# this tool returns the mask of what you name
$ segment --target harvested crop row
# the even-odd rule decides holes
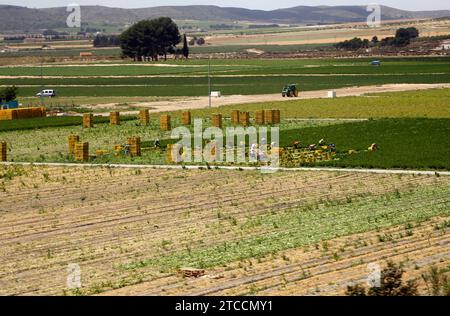
[[[138,170],[98,168],[27,167],[19,171],[10,167],[0,172],[11,176],[2,180],[5,191],[0,193],[1,241],[0,254],[3,264],[0,272],[3,294],[61,294],[65,287],[66,269],[68,263],[79,263],[83,270],[85,292],[89,294],[144,281],[163,282],[168,278],[174,282],[179,280],[172,269],[161,269],[159,265],[127,270],[120,266],[160,257],[169,259],[178,253],[184,253],[189,246],[194,251],[217,247],[225,240],[231,243],[247,238],[277,233],[280,229],[273,225],[254,226],[255,221],[269,222],[293,208],[311,205],[330,205],[380,197],[397,192],[401,195],[433,187],[444,188],[450,181],[446,177],[424,176],[397,176],[329,173],[323,172],[277,173],[269,176],[253,172],[196,170],[198,171],[146,169]],[[410,199],[398,205],[405,208],[409,203],[427,204],[429,197],[423,194],[422,199]],[[443,199],[442,190],[431,196],[435,203]],[[281,230],[289,234],[294,228]]]
[[[442,222],[446,218],[436,218],[412,228],[413,235],[407,237],[404,226],[390,228],[382,231],[355,235],[328,241],[324,251],[323,244],[311,247],[290,250],[260,259],[254,259],[233,263],[224,268],[219,268],[208,271],[210,277],[188,280],[182,280],[174,278],[168,278],[159,282],[142,284],[107,293],[120,295],[135,294],[158,295],[243,295],[247,294],[270,295],[318,295],[343,294],[346,287],[354,282],[364,283],[367,276],[367,264],[374,262],[382,263],[388,258],[397,262],[405,262],[407,269],[407,279],[418,277],[432,264],[444,266],[450,264],[450,254],[446,248],[450,240],[449,234],[450,230],[436,231],[435,225]],[[378,235],[391,234],[396,236],[395,240],[388,242],[380,242]],[[339,259],[333,258],[333,253],[339,253]]]

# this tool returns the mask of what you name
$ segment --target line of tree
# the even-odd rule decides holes
[[[253,29],[270,28],[277,28],[281,26],[278,24],[250,24],[249,26],[248,24],[248,29]]]
[[[411,42],[411,40],[419,37],[419,31],[414,27],[411,27],[407,28],[401,28],[396,31],[395,37],[388,37],[381,40],[380,43],[381,46],[396,46],[401,47],[409,45]]]
[[[120,46],[120,42],[121,44],[119,37],[115,35],[102,35],[100,34],[96,36],[93,41],[93,46],[96,47],[109,47]]]
[[[402,47],[406,46],[410,44],[412,40],[419,37],[419,31],[414,27],[407,28],[401,28],[396,31],[395,37],[389,37],[385,38],[380,41],[377,36],[374,36],[371,41],[357,37],[352,39],[341,42],[335,44],[334,47],[338,49],[351,50],[355,50],[372,47],[379,46],[389,46]]]
[[[232,24],[234,25],[226,24],[213,24],[212,26],[211,24],[209,28],[212,30],[229,30],[238,29],[242,29],[243,27],[238,25]]]
[[[358,37],[355,37],[355,38],[338,43],[334,45],[337,49],[352,50],[357,50],[363,48],[367,48],[371,45],[370,44],[369,40],[365,39],[364,40]]]
[[[122,33],[119,37],[123,56],[132,58],[136,61],[153,60],[158,60],[160,56],[164,56],[165,61],[168,54],[176,54],[177,50],[176,46],[181,42],[181,36],[177,25],[169,17],[161,17],[153,20],[143,20],[133,25]]]
[[[2,39],[6,42],[11,41],[22,41],[27,37],[23,36],[6,36]]]
[[[69,33],[65,32],[59,32],[55,30],[51,29],[47,29],[42,32],[42,36],[43,35],[46,37],[50,37],[55,39],[64,38],[64,37],[69,35]]]

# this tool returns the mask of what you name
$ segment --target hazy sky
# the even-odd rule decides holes
[[[275,1],[261,0],[171,0],[129,0],[125,1],[121,0],[0,0],[0,4],[8,4],[32,7],[46,7],[65,6],[70,3],[77,3],[81,5],[103,5],[113,7],[136,8],[157,6],[164,5],[191,5],[195,4],[228,6],[267,10],[280,8],[291,7],[301,5],[308,5],[312,6],[319,5],[351,5],[355,4],[362,5],[366,5],[370,3],[377,3],[401,9],[412,10],[429,10],[446,9],[450,10],[450,0],[429,0],[425,1],[413,0],[381,0],[377,1],[373,0],[318,0],[314,1],[292,0],[279,0]]]

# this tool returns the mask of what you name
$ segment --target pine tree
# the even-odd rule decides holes
[[[182,52],[184,57],[187,59],[188,59],[189,55],[189,50],[186,34],[184,34],[184,40]]]

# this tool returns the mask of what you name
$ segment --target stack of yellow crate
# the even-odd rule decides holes
[[[265,123],[265,119],[264,110],[260,110],[255,112],[255,118],[256,124],[260,125],[264,125]]]
[[[123,145],[117,144],[113,146],[114,155],[117,156],[121,155],[123,153],[124,149]]]
[[[231,119],[233,124],[238,124],[240,123],[239,116],[239,111],[237,110],[233,110],[231,113]]]
[[[280,115],[280,110],[272,110],[273,112],[273,116],[274,124],[279,124],[281,120]]]
[[[273,110],[264,110],[265,123],[268,124],[274,124],[274,114]]]
[[[91,113],[87,113],[83,114],[83,127],[86,128],[92,128],[93,126],[93,114]]]
[[[213,127],[222,128],[222,115],[220,114],[213,114],[212,119],[212,125]]]
[[[279,124],[280,122],[280,110],[276,110],[272,109],[273,110],[266,110],[264,111],[265,115],[265,123],[270,124]]]
[[[20,119],[38,117],[44,117],[46,116],[46,112],[45,108],[41,107],[32,107],[30,108],[24,108],[12,109],[0,110],[0,120],[9,120]]]
[[[70,155],[74,155],[75,153],[75,147],[76,145],[79,141],[79,136],[77,135],[71,135],[68,137],[69,147],[69,153]]]
[[[83,142],[85,143],[76,143],[75,148],[75,160],[80,161],[84,161],[84,162],[89,160],[89,143],[87,142]]]
[[[99,149],[100,150],[96,150],[96,153],[95,151],[97,157],[103,156],[108,154],[108,151],[107,150],[103,150]]]
[[[179,157],[178,156],[180,154],[181,149],[181,145],[179,144],[168,144],[167,147],[167,155],[166,157],[167,163],[177,163],[181,161],[178,161]],[[178,153],[178,155],[176,154]]]
[[[120,112],[116,111],[112,111],[114,112],[110,112],[110,124],[113,125],[120,125]]]
[[[16,113],[12,111],[14,110],[0,110],[0,120],[12,120],[14,119],[13,114],[14,113]]]
[[[191,112],[187,111],[186,111],[182,113],[182,124],[185,125],[191,125]]]
[[[39,107],[32,107],[28,108],[24,108],[12,109],[11,111],[15,112],[15,114],[13,114],[13,118],[15,115],[15,118],[20,119],[31,118],[38,117],[42,117],[46,115],[45,110],[45,108]]]
[[[129,137],[128,140],[129,151],[131,156],[141,156],[141,142],[140,137]]]
[[[171,130],[171,119],[170,115],[161,115],[160,118],[160,129],[163,131],[167,131]]]
[[[240,112],[239,115],[239,122],[242,126],[246,126],[245,127],[250,125],[250,116],[249,112]]]
[[[141,124],[144,125],[148,125],[150,120],[149,111],[148,109],[142,109],[144,110],[140,110],[139,115],[139,119]]]
[[[7,161],[7,143],[5,142],[0,142],[0,161],[4,161],[3,162]]]

